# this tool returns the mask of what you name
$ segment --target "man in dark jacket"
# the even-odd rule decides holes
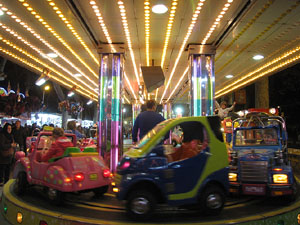
[[[142,138],[146,133],[152,129],[159,123],[165,120],[159,113],[155,112],[156,110],[156,102],[153,100],[148,100],[146,103],[147,110],[146,111],[139,114],[135,120],[132,132],[132,140],[134,145],[137,141],[137,136],[139,131],[139,139],[143,139]]]
[[[20,121],[16,121],[15,126],[13,129],[12,133],[14,138],[14,140],[18,145],[19,143],[20,150],[25,152],[26,154],[26,135],[25,131],[22,126],[21,128],[21,123]]]

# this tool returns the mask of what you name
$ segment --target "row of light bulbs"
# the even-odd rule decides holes
[[[165,87],[163,94],[161,98],[160,103],[161,104],[164,97],[172,79],[176,69],[178,63],[182,53],[191,34],[200,13],[200,11],[203,5],[203,2],[205,2],[205,0],[200,0],[198,3],[196,10],[193,15],[191,23],[188,29],[187,35],[185,37],[177,57],[173,68],[166,86]],[[207,33],[201,44],[205,44],[217,25],[221,20],[233,1],[234,0],[227,0],[227,1],[219,14],[215,20],[214,24],[211,27]],[[175,86],[178,87],[180,79]],[[171,93],[169,97],[168,99],[170,99],[171,95]],[[183,74],[181,78],[183,78]]]
[[[215,59],[215,62],[217,62],[226,51],[242,36],[257,20],[258,18],[262,16],[265,11],[275,2],[273,1],[267,1],[262,7],[250,21],[243,27],[239,33],[235,35],[235,36],[229,44],[219,53],[218,54]]]
[[[45,69],[48,65],[47,65],[41,61],[37,58],[33,56],[21,48],[12,43],[8,40],[4,39],[1,35],[0,38],[0,40],[9,46],[25,55],[30,58],[34,61],[41,64]],[[70,83],[73,83],[73,85],[77,84],[72,80],[67,77],[66,77],[58,71],[51,67],[47,67],[52,71],[62,77]],[[61,81],[59,82],[65,84],[67,83],[62,80],[57,78],[58,81]],[[96,95],[87,90],[87,92],[95,97],[96,97]],[[81,86],[79,87],[84,90],[86,90]],[[52,76],[51,78],[53,78]],[[68,84],[67,86],[69,86]]]
[[[45,57],[58,67],[60,68],[71,75],[73,74],[65,68],[60,65],[60,64],[56,62],[52,59],[46,55],[39,49],[35,46],[31,44],[31,43],[27,41],[21,36],[11,28],[1,23],[0,22],[0,27],[6,31],[8,33],[9,33],[15,37],[19,40],[23,42],[25,45],[29,46],[32,50],[36,51],[39,55],[41,55]],[[32,58],[26,51],[15,45],[10,42],[10,46],[24,54],[27,54],[28,57]],[[44,63],[37,58],[35,58],[35,61],[41,64],[46,68],[49,68],[50,66]],[[90,86],[82,81],[79,81],[90,88],[93,88]],[[69,80],[66,76],[62,75],[61,75],[64,79],[68,79]],[[79,85],[83,90],[86,89]],[[79,78],[74,77],[77,79]],[[52,71],[54,70],[53,68]]]
[[[98,67],[99,65],[99,63],[97,57],[92,53],[90,49],[83,40],[72,25],[67,19],[55,3],[55,2],[51,0],[47,0],[49,4],[60,18],[66,25],[71,31],[76,38],[85,49],[94,61],[95,62]],[[92,71],[91,71],[92,73],[94,72]]]
[[[218,16],[214,23],[214,24],[209,31],[206,36],[201,43],[204,44],[205,44],[207,40],[210,36],[211,34],[214,30],[216,26],[219,22],[220,20],[223,16],[230,5],[230,2],[232,2],[232,0],[228,0],[228,3],[226,3],[220,14]],[[28,11],[32,12],[33,15],[38,15],[34,12],[32,7],[30,7],[28,3],[27,3],[22,4],[26,7],[27,7]],[[174,91],[178,86],[179,83],[182,79],[185,74],[185,71],[176,86],[172,93],[170,95],[168,99],[170,99],[171,96]],[[58,13],[61,11],[56,12],[59,14],[59,17],[64,18],[65,18],[63,15]],[[39,18],[40,23],[41,22],[46,22],[41,18]],[[56,8],[54,8],[56,7],[52,4],[54,10],[60,10]],[[16,21],[19,22],[17,21],[21,22],[21,20],[17,18]],[[47,30],[51,31],[52,28],[51,27],[47,27],[50,28]],[[69,28],[72,27],[70,24],[67,25]],[[20,2],[24,2],[24,0],[19,0]],[[48,0],[50,3],[54,3],[52,1]],[[118,4],[121,5],[123,5],[119,3],[123,1],[119,1]],[[2,8],[3,11],[6,11],[5,8]],[[249,76],[246,76],[242,79],[245,79]],[[97,9],[95,9],[96,14],[97,13]],[[45,23],[45,27],[47,24],[48,23]],[[166,86],[165,91],[167,88]],[[8,13],[7,13],[8,15],[10,14]],[[78,35],[76,32],[75,33]],[[111,39],[110,42],[111,44]],[[171,80],[170,78],[169,81]],[[203,0],[202,2],[204,2]],[[13,16],[12,18],[14,18]],[[194,19],[193,21],[195,21]],[[122,7],[121,8],[122,10]],[[145,15],[146,17],[146,14]]]
[[[164,45],[163,50],[161,61],[161,68],[165,67],[164,66],[165,59],[168,46],[171,35],[171,33],[173,25],[176,12],[178,2],[176,1],[178,0],[172,0],[171,7],[171,9],[168,21],[166,34],[165,37]],[[155,101],[157,101],[158,93],[159,92],[159,88],[157,88],[155,92]]]
[[[148,6],[150,3],[146,1],[145,4],[145,17],[146,39],[146,45],[148,41],[148,45],[146,47],[148,50],[148,56],[147,65],[149,65],[149,46],[150,24],[150,7]],[[173,21],[175,15],[175,11],[177,3],[176,0],[172,2],[172,10],[170,14],[170,18],[169,20],[165,43],[163,56],[165,55]],[[98,16],[99,21],[104,31],[104,33],[107,38],[109,43],[112,43],[107,31],[105,24],[101,24],[102,18],[98,8],[96,5],[95,1],[90,1],[90,3],[95,12]],[[226,3],[223,9],[208,33],[206,37],[202,42],[205,43],[219,22],[223,15],[230,5],[230,3]],[[118,2],[121,13],[123,24],[126,19],[124,28],[126,34],[126,25],[127,23],[125,7],[122,1]],[[67,21],[63,14],[60,12],[58,7],[56,7],[54,1],[48,0],[49,3],[63,21]],[[195,21],[198,16],[197,11],[193,16],[191,25],[189,29],[188,35],[190,35],[193,27],[194,27]],[[67,24],[67,25],[75,35],[78,39],[78,34],[73,28],[71,24]],[[26,2],[22,4],[27,7],[30,12],[32,9]],[[201,6],[205,0],[201,0],[199,5]],[[167,85],[168,87],[171,80],[170,78]],[[128,32],[127,38],[130,37],[130,33]],[[162,65],[164,60],[164,57],[162,57]],[[131,46],[131,42],[129,40],[129,46]],[[26,0],[18,0],[23,2]],[[232,0],[228,0],[228,2],[232,2]],[[177,88],[179,83],[178,82],[176,86]],[[156,92],[156,97],[157,95],[158,89]],[[182,80],[183,76],[179,79]],[[136,74],[137,78],[138,80],[138,76]],[[187,40],[187,38],[184,39]],[[166,91],[167,86],[165,90]]]
[[[228,65],[232,62],[247,49],[263,36],[265,34],[273,27],[277,24],[285,17],[289,14],[295,9],[297,8],[297,7],[300,3],[298,0],[297,2],[289,7],[286,11],[281,14],[270,24],[266,26],[264,30],[257,34],[247,45],[240,49],[237,53],[221,66],[220,66],[216,72],[217,74],[222,70]]]
[[[128,78],[128,75],[127,77],[125,70],[124,72],[124,76],[127,83],[134,98],[136,101],[137,98],[133,89]]]
[[[95,1],[90,1],[90,4],[92,8],[93,9],[95,14],[98,19],[98,21],[107,40],[107,41],[110,45],[112,52],[116,52],[116,51],[112,43],[112,41],[107,28],[106,27],[104,20],[100,11],[100,9]],[[133,89],[129,80],[126,74],[126,72],[124,72],[124,76],[128,86],[129,86],[130,90],[132,93],[134,97],[134,99],[137,99]]]
[[[173,95],[174,93],[177,89],[179,85],[182,81],[183,79],[186,75],[189,69],[189,67],[186,67],[186,68],[179,80],[176,85],[172,92],[170,94],[166,102],[168,102]]]
[[[205,0],[199,0],[195,11],[193,14],[190,25],[189,25],[187,33],[183,41],[180,49],[174,64],[173,68],[171,72],[167,83],[164,90],[163,94],[161,98],[160,103],[161,104],[164,97],[172,79],[175,73],[176,68],[180,58],[185,48],[187,42],[197,21],[199,15]]]
[[[113,52],[116,52],[116,50],[112,44],[112,41],[106,26],[103,18],[99,8],[96,3],[95,1],[90,1],[90,4],[98,20],[98,22],[107,40],[107,41],[109,44]]]
[[[263,76],[268,75],[279,69],[288,65],[295,62],[295,61],[299,59],[299,57],[300,45],[287,52],[265,64],[259,68],[247,74],[241,78],[235,81],[221,89],[216,92],[216,97],[218,97],[226,94],[232,91],[242,87],[249,83],[254,81]],[[294,56],[291,56],[296,53],[298,53]],[[268,69],[267,68],[270,67],[271,65],[272,67]],[[265,69],[267,69],[268,70],[262,71]]]
[[[145,26],[145,36],[146,54],[146,65],[149,66],[150,66],[150,34],[150,0],[145,0],[144,4],[144,8]]]
[[[234,1],[232,0],[227,0],[227,2],[224,6],[219,14],[215,20],[214,24],[211,26],[208,32],[205,37],[201,42],[201,44],[205,45],[207,41],[213,32],[216,28],[216,27],[220,22],[223,17],[223,16],[229,8],[231,4]]]
[[[71,66],[76,68],[76,66],[70,62],[70,61],[66,59],[55,49],[46,41],[29,26],[14,14],[12,11],[0,4],[1,10],[11,17],[14,20],[22,26],[28,31],[35,37],[46,45],[52,50],[53,50],[70,64],[71,63]],[[36,19],[44,25],[49,31],[53,33],[54,32],[52,28],[48,25],[46,21],[37,14],[29,4],[23,1],[23,6],[27,7],[28,11],[30,11],[32,15],[34,15]],[[32,48],[33,50],[38,51],[38,49],[30,44],[30,43],[16,33],[16,32],[12,31],[12,29],[6,28],[6,31],[10,33],[15,36],[25,44],[26,44]],[[56,61],[51,60],[51,62],[66,71],[66,69],[61,66],[58,66],[60,65],[54,62]],[[82,82],[89,87],[89,89],[93,90],[93,88],[88,85],[84,82],[80,80],[80,82]],[[90,77],[86,77],[96,86],[98,85],[93,81],[88,78]],[[81,88],[86,91],[88,89],[78,85]],[[42,53],[41,53],[40,54],[44,56],[46,55]],[[69,73],[71,76],[75,74]],[[80,71],[79,70],[80,74],[84,74]],[[63,78],[67,78],[66,77],[62,75]],[[50,65],[46,65],[47,68]],[[22,2],[22,0],[18,1]],[[55,32],[54,35],[56,34]]]
[[[45,28],[55,37],[76,57],[92,74],[95,78],[98,78],[98,76],[85,62],[70,46],[50,25],[34,10],[33,9],[25,0],[20,0],[18,1],[22,3],[22,5],[26,7],[28,11],[29,11],[34,15],[35,19],[44,25]],[[59,18],[61,18],[66,25],[71,31],[75,36],[79,37],[79,36],[76,31],[71,24],[64,16],[57,6],[55,4],[53,1],[48,1],[49,3],[54,9]],[[75,66],[74,64],[69,61],[68,63],[72,65],[76,70],[92,83],[97,84],[92,80]],[[57,54],[61,57],[63,56],[62,55],[58,53]]]
[[[165,37],[164,45],[163,50],[161,61],[161,68],[163,68],[166,55],[166,53],[169,42],[171,36],[171,32],[175,16],[177,5],[178,4],[177,0],[172,0],[171,7],[171,9],[168,22],[167,29]]]
[[[123,1],[121,0],[118,1],[118,5],[120,12],[120,13],[122,20],[123,27],[125,34],[127,42],[128,48],[129,49],[132,62],[135,74],[136,79],[138,83],[138,85],[140,85],[139,72],[138,74],[137,66],[135,60],[134,52],[133,52],[131,39],[129,30],[128,25],[127,19],[125,6]]]
[[[247,80],[242,83],[238,84],[238,85],[227,90],[222,93],[216,95],[215,97],[217,98],[221,96],[231,92],[240,88],[264,76],[269,75],[282,68],[294,63],[300,59],[300,55],[298,53],[298,55],[279,64],[271,68],[266,71],[262,72],[255,76]]]
[[[24,3],[23,5],[26,7],[28,7],[28,10],[32,12],[33,15],[36,15],[40,22],[42,22],[46,27],[47,25],[48,30],[53,31],[53,29],[34,11],[33,12],[33,8],[29,6],[30,5],[22,0],[20,1]],[[66,21],[65,17],[61,14],[60,13],[59,9],[56,7],[54,2],[48,0],[49,4],[52,5],[54,10],[58,10],[57,13],[62,20],[65,21]],[[28,29],[28,26],[23,22],[15,16],[13,14],[13,18],[17,18],[16,22],[18,22],[23,23],[20,25],[25,25],[25,29],[27,27]],[[71,29],[73,27],[68,23],[66,23],[69,28]],[[12,15],[12,12],[11,14],[9,10],[8,12],[8,15]],[[92,91],[94,89],[87,85]],[[3,11],[7,11],[6,8],[3,8]],[[127,77],[126,81],[130,84]],[[29,28],[29,32],[30,31],[33,29]],[[76,32],[72,32],[76,34],[78,33]],[[129,88],[132,90],[132,87]],[[79,86],[80,88],[80,85],[76,85]],[[40,37],[39,35],[38,37]],[[56,65],[58,65],[57,63]],[[49,67],[48,65],[47,67]],[[53,72],[53,69],[52,70]]]
[[[36,38],[39,40],[53,51],[62,58],[69,64],[76,69],[77,69],[78,72],[82,74],[82,72],[71,62],[67,59],[51,45],[37,33],[29,26],[14,14],[9,10],[5,7],[2,6],[2,3],[0,6],[2,10],[14,20],[22,26],[28,31]],[[40,22],[45,22],[47,26],[47,23],[40,18],[41,19]],[[29,44],[28,43],[26,40],[25,42],[23,41],[25,44]],[[96,83],[92,81],[95,84],[93,85],[97,85]],[[26,2],[25,4],[27,5]]]
[[[42,73],[44,68],[39,67],[34,64],[29,62],[23,58],[22,58],[10,51],[1,47],[0,46],[0,51],[19,61],[28,66]],[[65,87],[72,88],[72,85],[60,79],[55,76],[52,76],[50,73],[49,76],[52,79],[65,86]],[[92,96],[90,96],[85,92],[79,89],[77,89],[77,92],[86,97],[90,98]],[[96,96],[95,98],[94,96],[93,100],[97,100]]]

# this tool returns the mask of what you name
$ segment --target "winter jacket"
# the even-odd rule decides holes
[[[19,144],[20,148],[20,150],[24,151],[25,150],[24,148],[26,145],[26,135],[25,131],[23,127],[21,127],[18,129],[14,128],[12,131],[12,132],[15,142]]]
[[[2,133],[0,133],[0,164],[10,164],[12,160],[13,155],[9,156],[3,156],[3,152],[6,151],[7,151],[11,148],[12,140],[8,138]]]
[[[132,140],[133,142],[137,142],[138,138],[137,137],[139,131],[139,139],[142,139],[144,135],[145,135],[158,124],[166,119],[160,115],[160,114],[153,111],[144,111],[138,115],[134,123],[133,129],[132,132]]]

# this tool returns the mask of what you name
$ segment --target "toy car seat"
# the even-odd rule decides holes
[[[85,148],[84,148],[83,152],[86,152],[84,153],[89,152],[97,152],[96,148],[92,147],[87,147]]]
[[[54,162],[64,157],[69,157],[70,155],[70,153],[79,153],[81,152],[79,148],[75,147],[67,147],[65,150],[63,155],[61,156],[52,158],[47,161],[50,162]]]

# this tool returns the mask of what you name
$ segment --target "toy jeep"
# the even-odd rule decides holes
[[[233,129],[233,138],[231,156],[229,179],[230,183],[230,193],[237,195],[241,194],[248,195],[279,196],[285,195],[287,199],[294,200],[297,190],[297,184],[295,180],[291,165],[288,159],[287,150],[287,134],[284,120],[278,116],[268,116],[254,115],[248,118],[234,120],[241,125]]]

